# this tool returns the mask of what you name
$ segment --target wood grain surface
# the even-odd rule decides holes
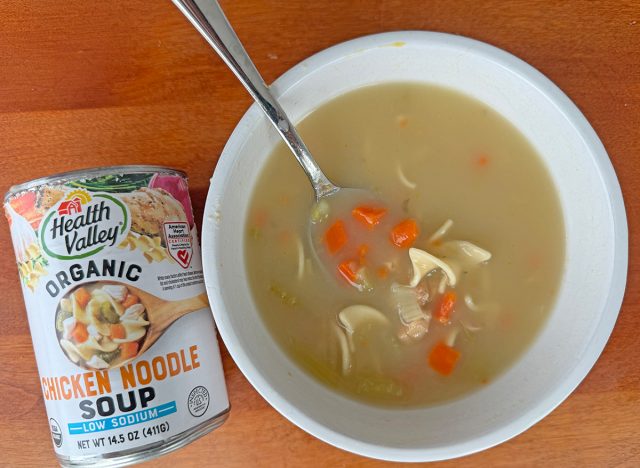
[[[268,83],[311,54],[342,41],[371,33],[409,29],[442,31],[468,36],[501,47],[532,64],[560,86],[585,114],[606,146],[623,188],[630,229],[630,264],[626,298],[613,334],[600,360],[576,391],[548,417],[523,434],[495,448],[441,465],[446,466],[640,466],[640,289],[640,79],[640,2],[518,1],[377,1],[227,0],[222,5]],[[227,137],[250,104],[250,98],[227,69],[168,0],[3,0],[0,6],[0,189],[4,192],[12,184],[62,171],[94,166],[136,163],[169,165],[188,172],[197,217],[201,217],[210,176]],[[223,348],[224,364],[233,409],[227,423],[217,431],[145,466],[379,466],[384,465],[323,444],[285,420],[254,391]],[[0,292],[2,296],[0,338],[0,458],[1,466],[51,466],[55,465],[7,224],[0,228]]]

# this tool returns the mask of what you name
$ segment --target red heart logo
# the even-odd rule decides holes
[[[189,256],[189,252],[186,250],[182,249],[177,251],[177,256],[180,261],[184,264],[186,265],[188,262]]]

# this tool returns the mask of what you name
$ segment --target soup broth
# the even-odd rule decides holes
[[[256,184],[246,223],[245,262],[254,301],[273,337],[290,358],[322,383],[360,401],[386,406],[421,406],[453,399],[488,384],[521,356],[541,329],[553,305],[562,274],[564,251],[564,232],[561,209],[551,178],[538,154],[518,130],[503,117],[479,101],[449,89],[412,83],[393,83],[362,88],[336,98],[311,113],[297,127],[326,175],[339,186],[368,188],[384,201],[386,218],[371,228],[383,230],[381,245],[367,245],[361,251],[345,243],[335,254],[335,263],[320,261],[327,252],[316,252],[309,234],[310,216],[330,227],[340,220],[313,209],[313,194],[307,178],[283,143],[274,150]],[[416,238],[409,244],[399,245],[391,232],[407,220]],[[348,280],[352,274],[334,267],[348,260],[361,275],[357,288]],[[356,212],[353,219],[344,220],[347,231],[358,230]],[[394,258],[381,258],[390,248]],[[417,275],[421,263],[425,271]]]

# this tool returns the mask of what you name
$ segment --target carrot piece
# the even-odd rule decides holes
[[[358,265],[355,260],[347,260],[342,262],[338,266],[338,270],[341,275],[348,281],[352,284],[355,284],[357,281],[357,275]]]
[[[126,330],[124,326],[120,323],[116,324],[112,324],[110,327],[110,335],[112,339],[124,339],[126,336]]]
[[[278,201],[281,206],[288,206],[290,203],[290,199],[289,195],[285,194],[281,194],[279,197]]]
[[[514,322],[514,318],[513,313],[509,311],[504,311],[498,320],[498,324],[502,330],[509,330],[513,328]]]
[[[369,250],[369,246],[365,244],[363,244],[359,246],[358,251],[358,255],[359,263],[363,266],[365,262],[365,258]]]
[[[119,344],[120,352],[120,359],[128,359],[136,356],[138,352],[139,346],[137,342],[128,342]]]
[[[401,248],[408,248],[412,246],[419,234],[419,229],[415,220],[411,219],[407,219],[396,225],[391,232],[391,240],[394,245]]]
[[[387,278],[389,272],[387,267],[383,265],[384,266],[380,266],[376,271],[378,277],[383,278],[381,279]]]
[[[86,307],[91,298],[91,297],[90,293],[83,287],[79,287],[74,293],[74,297],[77,302],[82,308]]]
[[[446,376],[451,374],[454,369],[456,364],[460,357],[460,352],[442,342],[438,342],[431,351],[428,357],[428,362],[431,368],[441,374]]]
[[[484,167],[488,166],[489,162],[489,156],[483,153],[476,156],[475,161],[476,166],[480,167]]]
[[[282,230],[278,235],[278,239],[281,244],[285,245],[290,244],[293,240],[293,235],[292,231],[288,230]]]
[[[70,334],[72,339],[76,343],[83,343],[88,340],[89,335],[86,325],[80,322],[76,322],[76,323]]]
[[[352,216],[358,221],[366,226],[371,229],[375,226],[380,223],[381,219],[383,218],[387,211],[387,209],[368,206],[358,206],[352,210]]]
[[[449,291],[443,295],[438,304],[435,310],[434,314],[437,319],[442,323],[447,323],[453,310],[455,303],[457,299],[455,292]]]
[[[328,249],[331,254],[334,254],[340,250],[347,242],[348,238],[344,222],[341,220],[337,220],[333,225],[329,227],[325,234],[325,240]]]
[[[269,217],[267,211],[263,210],[258,210],[254,215],[254,225],[259,228],[263,228],[267,224]]]
[[[125,309],[139,302],[139,297],[133,294],[129,293],[127,295],[122,303],[122,305]]]

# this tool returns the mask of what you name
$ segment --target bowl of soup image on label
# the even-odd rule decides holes
[[[626,283],[627,227],[620,187],[604,147],[580,111],[553,83],[521,60],[492,46],[462,37],[430,32],[394,32],[359,38],[318,53],[287,72],[271,86],[329,178],[340,186],[365,188],[375,192],[385,206],[352,206],[341,216],[325,204],[314,205],[313,194],[305,176],[256,106],[251,107],[233,132],[216,167],[206,203],[202,238],[205,282],[219,332],[236,363],[259,393],[287,419],[327,443],[369,457],[398,461],[431,461],[458,457],[492,447],[526,430],[559,405],[581,382],[602,352],[617,318]],[[309,238],[309,219],[318,225],[319,239]]]

